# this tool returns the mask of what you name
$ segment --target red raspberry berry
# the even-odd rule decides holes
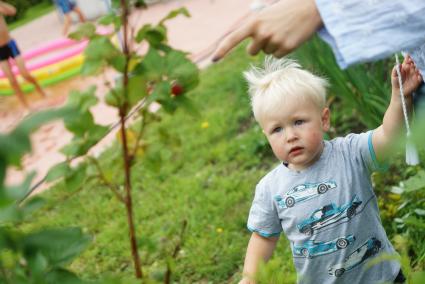
[[[172,85],[171,92],[173,96],[178,96],[182,94],[183,92],[183,88],[180,84],[176,83]]]

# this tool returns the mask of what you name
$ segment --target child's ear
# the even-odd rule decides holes
[[[323,109],[322,114],[321,121],[322,119],[322,127],[323,131],[327,132],[330,128],[330,111],[327,107]]]

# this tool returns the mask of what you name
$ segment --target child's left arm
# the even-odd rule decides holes
[[[373,131],[372,141],[373,147],[378,161],[382,161],[385,160],[386,151],[403,128],[404,121],[400,91],[398,78],[396,70],[396,67],[394,67],[391,74],[392,92],[390,104],[385,113],[382,125]],[[410,56],[406,56],[402,64],[400,64],[400,71],[402,79],[403,89],[407,109],[410,109],[412,104],[412,92],[419,86],[422,81],[422,78]]]

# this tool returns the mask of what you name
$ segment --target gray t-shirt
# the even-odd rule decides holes
[[[364,264],[382,253],[396,254],[386,235],[380,219],[376,196],[373,191],[370,176],[371,171],[378,168],[371,140],[372,131],[360,134],[350,134],[345,137],[324,141],[324,149],[318,161],[304,171],[294,171],[281,164],[270,172],[258,183],[248,220],[248,229],[265,237],[278,236],[283,231],[291,244],[294,264],[297,270],[299,283],[363,283],[381,283],[385,281],[393,281],[401,268],[397,261],[382,261],[368,268]]]

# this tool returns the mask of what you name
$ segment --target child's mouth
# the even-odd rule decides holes
[[[301,154],[301,153],[303,149],[302,147],[293,147],[292,149],[291,147],[289,154],[292,155],[297,155]]]

